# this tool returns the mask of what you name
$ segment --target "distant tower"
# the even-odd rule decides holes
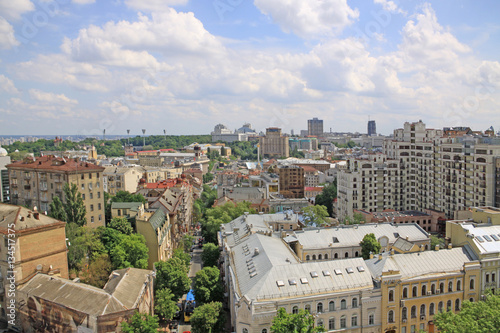
[[[166,147],[168,143],[166,132],[166,129],[164,129],[163,132],[165,136],[166,142]]]
[[[106,131],[107,130],[103,129],[103,141],[105,141],[105,137]]]
[[[142,129],[143,137],[143,148],[145,145],[145,135],[146,129]]]
[[[130,129],[127,129],[127,143],[129,146],[129,137]]]
[[[294,131],[295,130],[291,129],[291,136],[294,136]]]
[[[318,118],[314,118],[309,120],[308,121],[308,135],[317,136],[322,136],[323,134],[323,120],[319,120]]]
[[[375,120],[369,120],[368,123],[368,136],[375,135],[377,134],[376,129],[376,125]]]

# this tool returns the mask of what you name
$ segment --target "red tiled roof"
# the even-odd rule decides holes
[[[318,171],[317,169],[311,166],[307,165],[301,165],[301,168],[305,169],[303,170],[309,172],[314,172]]]
[[[305,191],[322,191],[323,189],[323,187],[305,187]]]
[[[98,171],[102,171],[106,168],[87,162],[83,162],[78,159],[68,159],[58,158],[51,155],[39,157],[33,158],[29,158],[6,165],[7,168],[24,169],[49,170],[60,171],[75,172]]]
[[[150,189],[163,189],[170,188],[176,185],[177,183],[177,179],[167,179],[169,180],[165,180],[153,183],[146,183],[146,184],[145,188]]]

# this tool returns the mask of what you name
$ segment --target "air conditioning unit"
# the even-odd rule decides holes
[[[402,300],[400,302],[400,307],[404,307],[405,306],[405,302],[406,301]]]
[[[427,291],[427,295],[431,295],[433,293],[431,291]]]
[[[440,290],[438,290],[440,289],[436,290],[436,294],[440,294]]]
[[[405,319],[402,319],[403,324],[404,323],[408,322],[407,321],[406,317]]]

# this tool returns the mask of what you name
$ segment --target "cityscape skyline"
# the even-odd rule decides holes
[[[159,1],[134,1],[103,3],[92,1],[22,1],[0,3],[0,52],[3,58],[0,67],[0,124],[3,135],[70,133],[77,135],[121,135],[132,125],[149,129],[147,133],[190,134],[208,134],[219,121],[232,130],[247,121],[260,130],[275,126],[288,133],[306,128],[308,118],[324,119],[325,131],[363,132],[368,116],[377,121],[378,133],[389,134],[403,122],[423,119],[429,127],[466,126],[483,131],[490,127],[499,128],[500,79],[498,11],[500,6],[496,1],[397,2],[385,0],[362,3],[340,0],[319,5],[316,1],[287,2],[283,0],[261,1],[206,2],[182,0]]]

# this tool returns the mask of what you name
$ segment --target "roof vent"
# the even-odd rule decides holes
[[[39,263],[36,267],[36,271],[42,271],[43,266],[40,264]]]
[[[254,249],[254,256],[257,256],[259,253],[259,249],[260,248],[256,247]]]

